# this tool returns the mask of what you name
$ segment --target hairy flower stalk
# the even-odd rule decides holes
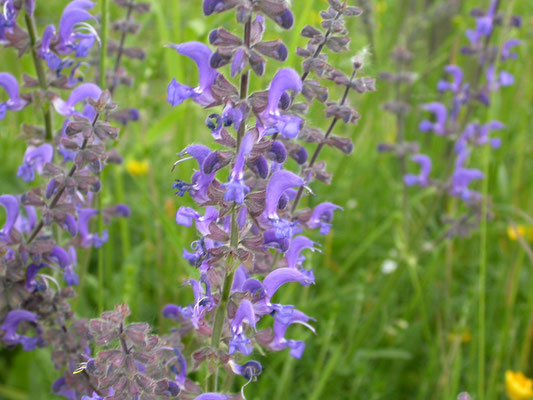
[[[42,62],[37,53],[37,32],[34,19],[33,14],[26,11],[24,16],[26,25],[27,26],[30,42],[30,50],[37,75],[40,87],[44,95],[48,89],[48,82]],[[48,104],[42,104],[43,119],[45,124],[46,140],[50,141],[53,137],[53,123],[51,110]]]

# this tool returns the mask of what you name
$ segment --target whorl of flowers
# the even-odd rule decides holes
[[[420,122],[419,129],[423,132],[430,132],[450,140],[450,153],[454,156],[452,172],[444,180],[433,177],[432,162],[428,156],[420,154],[412,155],[412,161],[418,164],[420,173],[414,174],[405,174],[404,179],[405,185],[426,187],[433,186],[451,196],[459,199],[467,206],[467,211],[458,219],[454,221],[448,233],[449,236],[468,234],[469,228],[477,226],[482,216],[483,195],[471,187],[475,182],[484,179],[484,173],[478,169],[469,167],[468,163],[473,149],[484,146],[489,146],[496,149],[501,145],[501,138],[494,136],[494,132],[504,129],[504,124],[498,121],[480,121],[475,118],[475,110],[481,106],[488,107],[495,92],[514,83],[514,77],[504,69],[507,64],[518,56],[513,49],[521,43],[515,39],[507,40],[501,47],[492,43],[495,30],[500,26],[521,27],[521,18],[514,16],[507,21],[502,13],[498,12],[501,1],[492,0],[487,11],[476,9],[471,12],[476,22],[476,27],[465,32],[469,44],[461,49],[462,54],[475,60],[472,80],[468,82],[464,69],[458,65],[449,65],[444,68],[445,78],[438,83],[437,88],[446,102],[432,102],[422,105],[422,109],[428,113],[429,118]]]

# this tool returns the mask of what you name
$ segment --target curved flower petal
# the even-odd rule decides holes
[[[436,121],[435,123],[426,120],[422,121],[419,127],[420,131],[432,131],[438,135],[443,135],[446,131],[446,125],[447,117],[448,113],[446,107],[442,103],[434,102],[423,105],[423,109],[432,113],[435,115]]]
[[[342,207],[329,202],[324,202],[316,206],[307,224],[308,228],[315,229],[320,227],[320,234],[328,234],[331,227],[331,223],[330,223],[333,219],[333,212],[336,210],[342,210]]]
[[[279,170],[273,174],[267,185],[266,189],[265,212],[268,218],[273,219],[278,219],[277,210],[278,203],[283,193],[290,188],[303,186],[305,182],[302,178],[289,171],[283,170]]]
[[[415,175],[409,174],[405,175],[404,181],[407,186],[419,185],[423,187],[429,185],[429,175],[432,169],[432,162],[431,158],[422,154],[418,154],[414,156],[413,155],[412,160],[420,165],[421,171],[419,175]]]
[[[192,98],[198,104],[206,106],[214,102],[215,100],[211,92],[211,87],[214,83],[218,73],[215,69],[211,68],[209,62],[212,52],[208,46],[200,42],[189,42],[177,45],[173,44],[169,46],[173,48],[180,54],[190,58],[196,63],[199,73],[199,85],[195,88],[191,88],[178,82],[174,79],[169,85],[167,91],[167,101],[173,106],[179,105],[188,98]]]
[[[263,285],[266,295],[268,299],[272,298],[277,290],[283,285],[290,282],[298,282],[305,286],[310,286],[308,285],[314,284],[314,280],[309,275],[305,274],[298,270],[291,268],[279,268],[270,273],[264,280]]]
[[[316,242],[314,242],[305,236],[298,236],[293,239],[287,252],[285,256],[287,260],[287,263],[290,268],[298,268],[300,258],[300,254],[304,249],[308,249],[315,250],[314,246]]]
[[[31,312],[24,310],[12,310],[7,315],[0,328],[0,330],[5,331],[2,339],[6,345],[11,346],[21,344],[26,352],[33,350],[42,343],[42,339],[40,336],[32,337],[24,336],[17,333],[19,325],[23,322],[27,322],[34,325],[38,334],[40,334],[40,331],[37,325],[38,316]]]
[[[27,104],[27,102],[21,98],[20,98],[18,82],[14,76],[3,71],[0,75],[0,87],[4,88],[7,93],[9,98],[6,102],[0,103],[0,121],[5,117],[5,110],[18,111],[24,108]]]
[[[237,310],[234,318],[231,322],[231,327],[234,332],[239,333],[242,331],[242,325],[245,320],[252,329],[256,330],[256,319],[254,310],[253,306],[251,302],[245,299],[246,300],[242,300]]]
[[[15,225],[17,219],[19,214],[19,205],[18,201],[16,197],[11,195],[0,195],[0,205],[4,208],[6,212],[6,216],[5,223],[3,227],[0,231],[0,240],[6,243],[10,243],[11,231]]]
[[[23,179],[27,182],[32,182],[35,178],[35,171],[42,173],[43,168],[46,163],[51,163],[53,158],[54,150],[52,145],[46,143],[38,147],[29,146],[25,154],[23,165],[20,166],[17,173],[17,176]]]
[[[92,83],[84,83],[79,86],[73,90],[66,102],[58,97],[54,98],[52,102],[57,112],[65,117],[69,117],[75,114],[80,115],[84,115],[76,111],[75,108],[76,104],[90,98],[96,100],[102,95],[102,90],[96,85]]]

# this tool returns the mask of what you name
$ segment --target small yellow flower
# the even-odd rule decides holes
[[[131,174],[135,176],[142,176],[147,174],[149,170],[150,166],[148,160],[144,159],[146,160],[139,161],[135,160],[131,160],[126,163],[126,170]]]
[[[509,239],[514,241],[518,240],[518,237],[522,237],[526,239],[527,240],[532,241],[533,239],[533,227],[529,226],[521,225],[517,225],[515,226],[509,226],[507,229],[507,234],[509,238]]]
[[[508,370],[505,374],[505,379],[507,396],[512,400],[525,400],[529,399],[533,397],[533,381],[525,376],[522,372],[516,372]]]

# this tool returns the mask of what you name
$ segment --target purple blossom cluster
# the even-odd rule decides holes
[[[472,150],[479,147],[486,146],[496,149],[501,146],[501,139],[492,133],[504,129],[504,124],[499,121],[480,122],[474,118],[476,108],[483,106],[488,107],[495,92],[514,83],[514,77],[505,68],[506,64],[518,56],[512,49],[521,43],[515,39],[509,39],[501,47],[491,43],[495,30],[498,26],[521,27],[521,18],[513,16],[508,21],[503,14],[498,12],[500,0],[492,0],[487,11],[476,9],[471,12],[476,22],[476,28],[465,31],[469,43],[460,50],[462,54],[475,60],[475,71],[470,82],[465,77],[465,72],[460,65],[449,65],[444,68],[445,78],[438,82],[437,89],[443,98],[450,99],[448,103],[435,101],[422,105],[422,109],[430,114],[432,118],[421,121],[419,125],[420,131],[430,133],[449,139],[451,143],[449,154],[453,156],[453,168],[448,178],[444,180],[431,178],[433,163],[429,156],[422,154],[414,154],[410,159],[419,166],[419,174],[404,174],[404,185],[426,187],[433,186],[453,197],[460,199],[466,206],[468,210],[449,231],[449,235],[466,234],[470,227],[477,225],[482,216],[483,195],[471,187],[475,182],[484,179],[483,171],[468,166]]]
[[[99,174],[109,164],[122,162],[114,150],[106,150],[107,142],[117,139],[119,130],[106,122],[109,114],[115,107],[109,92],[92,83],[85,82],[80,69],[88,69],[87,59],[91,50],[100,39],[91,23],[97,19],[89,12],[95,4],[88,0],[75,0],[65,5],[58,26],[48,25],[42,35],[38,35],[33,15],[35,7],[34,1],[1,0],[0,4],[4,11],[0,17],[0,44],[17,49],[20,56],[30,54],[38,77],[25,74],[22,86],[9,72],[0,72],[0,86],[7,92],[8,100],[0,104],[0,119],[8,118],[7,112],[18,112],[33,103],[42,113],[42,125],[23,124],[20,135],[28,145],[16,175],[29,186],[23,194],[0,194],[0,204],[6,220],[0,232],[0,342],[10,348],[21,346],[26,351],[45,346],[53,347],[52,358],[54,365],[64,376],[56,381],[52,389],[54,393],[77,399],[94,391],[94,379],[87,374],[73,375],[76,368],[90,356],[91,337],[87,320],[76,319],[68,300],[75,296],[74,287],[79,284],[77,253],[80,248],[101,247],[108,239],[107,230],[95,231],[94,222],[100,217],[106,224],[114,217],[128,217],[130,213],[128,206],[120,204],[100,210],[94,208],[94,199],[101,188]],[[53,123],[54,113],[63,123]]]

